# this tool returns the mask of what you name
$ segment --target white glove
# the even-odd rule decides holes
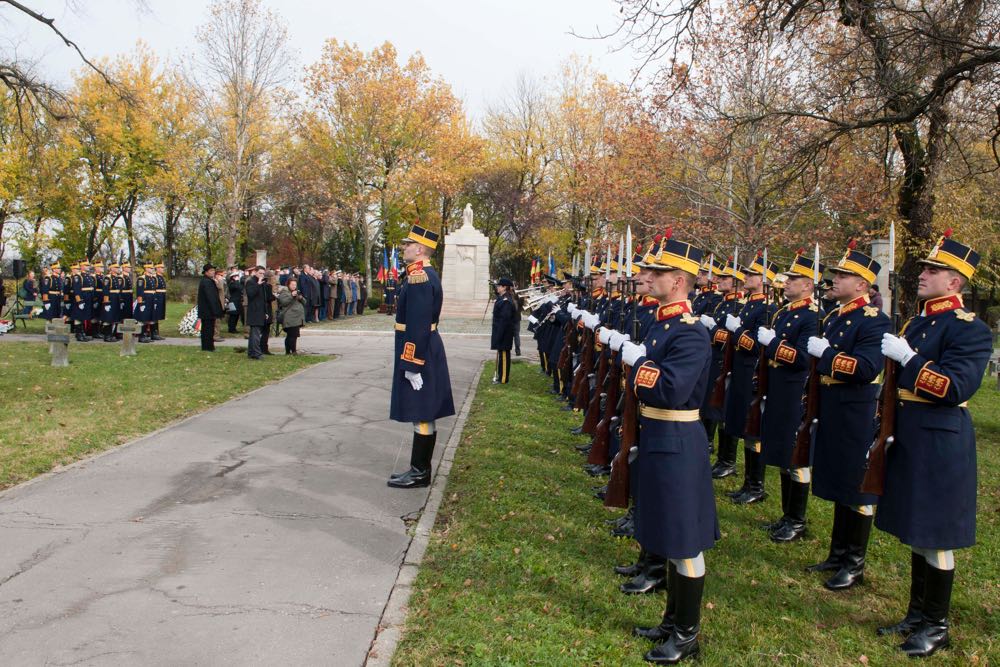
[[[50,309],[50,305],[52,304],[46,303],[44,306],[45,310],[46,310]]]
[[[79,303],[78,306],[79,309],[84,309],[84,305],[83,303]]]
[[[828,340],[820,337],[813,336],[808,339],[807,349],[809,354],[818,358],[821,358],[826,350],[831,346]]]
[[[770,344],[776,336],[776,330],[762,326],[758,328],[757,336],[757,340],[759,344],[766,346]]]
[[[548,296],[547,301],[547,302],[552,303],[556,303],[558,300],[558,296],[554,295],[556,294],[552,294]]]
[[[882,353],[887,357],[899,362],[904,367],[916,354],[907,341],[903,338],[889,333],[885,333],[882,340],[881,349]]]
[[[607,345],[609,342],[613,333],[612,330],[608,329],[604,327],[599,327],[597,331],[598,337],[601,343]]]
[[[646,355],[646,350],[645,345],[641,344],[638,345],[630,342],[624,342],[621,348],[622,359],[625,364],[629,366],[634,366],[636,361],[640,358]]]
[[[610,338],[609,345],[612,350],[616,352],[620,350],[625,342],[630,340],[630,336],[626,334],[618,332],[613,332]]]
[[[700,318],[700,323],[708,329],[711,330],[717,327],[717,323],[715,319],[710,316],[706,314],[702,314]]]
[[[600,323],[600,319],[598,315],[588,313],[584,320],[585,326],[593,331]]]
[[[534,324],[538,322],[537,317],[536,319],[533,315],[529,315],[528,320],[531,324]]]
[[[143,312],[145,309],[145,305],[141,305],[140,308],[140,312]],[[83,307],[81,304],[81,308]]]
[[[423,385],[421,373],[417,372],[405,371],[404,374],[406,378],[410,383],[412,387],[415,391],[420,391]]]
[[[727,314],[726,321],[726,327],[729,331],[734,333],[742,326],[742,322],[740,317],[731,314]]]
[[[575,311],[577,308],[577,304],[573,302],[569,302],[567,306],[568,310],[571,312]]]
[[[106,312],[110,312],[110,305],[106,305],[105,304],[104,309]]]

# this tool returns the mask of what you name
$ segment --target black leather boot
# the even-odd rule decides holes
[[[765,490],[765,472],[766,470],[761,453],[745,448],[745,452],[747,452],[747,465],[748,473],[746,477],[748,481],[746,491],[733,498],[734,503],[740,505],[748,505],[765,500],[767,497]]]
[[[619,587],[622,593],[629,594],[647,594],[666,587],[666,559],[654,554],[648,554],[645,566],[641,572],[630,580]]]
[[[606,524],[617,527],[623,524],[632,518],[634,514],[634,506],[630,506],[624,515],[613,519],[604,520]]]
[[[612,536],[618,538],[630,538],[634,537],[634,520],[630,519],[621,526],[613,528],[610,530]]]
[[[590,477],[597,477],[610,475],[611,470],[611,466],[609,465],[594,464],[585,466],[585,470]]]
[[[590,448],[591,450],[592,445],[591,443],[587,443],[582,445],[578,445],[575,447],[576,451],[580,453],[585,455],[589,454]]]
[[[738,490],[726,492],[726,496],[732,499],[734,499],[747,492],[750,486],[751,464],[751,457],[753,452],[743,447],[744,459],[744,480],[742,485]]]
[[[719,443],[717,460],[712,469],[712,477],[715,479],[721,479],[735,474],[736,470],[735,466],[736,446],[735,439],[719,429]]]
[[[806,567],[807,572],[817,572],[836,571],[840,569],[847,551],[846,531],[847,523],[846,513],[853,513],[850,509],[835,502],[834,507],[834,517],[829,554],[825,561]]]
[[[622,576],[631,578],[640,574],[644,567],[647,559],[647,553],[644,549],[640,549],[639,557],[635,563],[626,565],[619,565],[614,567],[614,573]]]
[[[806,513],[809,494],[809,483],[794,482],[789,475],[788,480],[789,489],[788,493],[787,508],[781,524],[770,533],[770,539],[775,542],[782,543],[790,542],[800,538],[805,534],[806,522]]]
[[[863,582],[866,552],[874,516],[866,516],[849,509],[845,509],[848,516],[847,539],[848,548],[842,566],[835,575],[825,582],[824,586],[829,590],[834,591],[846,590]]]
[[[677,596],[676,587],[677,569],[673,562],[668,562],[668,589],[667,602],[665,612],[661,623],[657,626],[650,627],[640,626],[633,628],[633,635],[642,638],[658,643],[668,640],[674,628]]]
[[[413,441],[411,449],[411,464],[410,469],[398,476],[394,475],[388,480],[387,485],[394,488],[415,488],[429,486],[431,477],[431,464],[436,438],[436,433],[428,435],[414,433]]]
[[[159,323],[155,323],[152,328],[152,333],[151,337],[153,341],[161,341],[166,339],[160,335],[159,330]]]
[[[718,422],[708,419],[702,418],[702,424],[705,429],[708,442],[710,456],[714,451],[714,447],[716,431],[718,426]]]
[[[782,515],[778,520],[764,524],[764,529],[771,533],[777,531],[786,520],[788,515],[788,501],[790,489],[790,485],[791,477],[789,472],[784,469],[780,469],[781,501]]]
[[[668,639],[655,647],[644,656],[645,660],[657,664],[675,664],[689,657],[697,655],[700,649],[697,639],[700,629],[700,616],[702,597],[704,586],[704,576],[696,578],[684,577],[678,573],[675,577],[670,595],[676,598],[676,606],[674,614],[674,626]]]
[[[933,655],[937,650],[947,647],[950,643],[948,617],[954,578],[954,570],[940,570],[927,563],[925,575],[924,603],[921,623],[900,646],[900,649],[910,657],[927,657]]]
[[[574,428],[570,429],[570,433],[573,435],[581,435],[582,433],[582,425],[581,425]]]
[[[910,598],[907,612],[904,618],[896,624],[877,628],[876,633],[880,636],[895,634],[907,636],[917,629],[921,622],[924,603],[926,572],[929,566],[923,556],[915,552],[911,552],[911,577]]]

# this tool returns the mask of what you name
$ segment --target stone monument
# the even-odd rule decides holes
[[[491,296],[489,245],[488,238],[473,226],[473,213],[471,205],[467,204],[463,212],[461,227],[445,236],[445,247],[442,268],[442,285],[444,297],[443,311],[448,315],[461,317],[480,316]]]

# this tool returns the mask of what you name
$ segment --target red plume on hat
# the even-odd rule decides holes
[[[848,250],[853,250],[857,248],[857,243],[856,239],[852,238],[849,242],[847,246]]]
[[[664,239],[662,240],[668,240],[671,238],[672,234],[672,227],[669,228],[668,227],[664,235]]]
[[[949,228],[945,230],[944,234],[944,238],[949,238],[951,237],[953,233],[953,229],[949,227]]]

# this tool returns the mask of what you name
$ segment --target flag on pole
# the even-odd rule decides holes
[[[383,248],[383,261],[376,278],[377,282],[382,282],[384,283],[387,279],[389,271],[388,262],[387,252],[385,248]]]
[[[551,249],[550,247],[548,258],[548,274],[554,276],[556,273],[556,266],[554,258],[553,258]]]
[[[398,280],[398,260],[397,251],[395,246],[392,251],[391,262],[391,272],[394,279]]]

